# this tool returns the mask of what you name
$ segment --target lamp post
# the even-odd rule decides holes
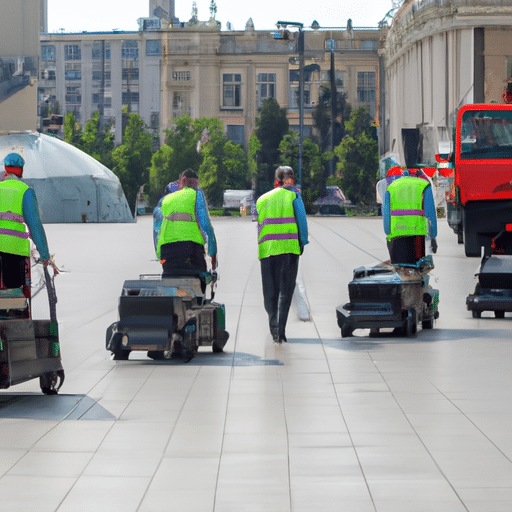
[[[304,108],[304,38],[303,23],[286,21],[278,21],[276,26],[285,28],[289,25],[290,26],[298,27],[298,38],[297,49],[299,56],[299,96],[298,100],[299,112],[299,150],[297,176],[297,185],[300,190],[301,188],[302,171],[303,151],[303,140]]]

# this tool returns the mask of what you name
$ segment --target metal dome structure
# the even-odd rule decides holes
[[[23,181],[33,188],[37,197],[42,223],[105,222],[133,222],[134,218],[130,210],[119,180],[115,174],[92,157],[60,139],[43,134],[32,132],[0,134],[0,159],[2,163],[0,170],[3,171],[3,160],[8,153],[17,152],[25,159]]]

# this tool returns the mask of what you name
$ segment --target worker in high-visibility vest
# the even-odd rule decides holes
[[[270,331],[274,342],[278,343],[287,342],[285,331],[289,311],[295,287],[300,255],[308,241],[308,234],[305,208],[299,191],[295,187],[293,168],[286,166],[280,166],[276,171],[276,188],[259,197],[256,207],[258,214],[258,258],[260,259],[265,310],[268,314]]]
[[[162,219],[160,225],[155,226],[158,232],[156,252],[163,267],[163,277],[186,275],[203,275],[207,270],[205,258],[205,245],[207,244],[213,271],[217,266],[217,252],[216,239],[209,215],[209,211],[204,194],[200,189],[197,174],[193,171],[188,169],[181,174],[179,190],[166,195],[162,201],[161,206]]]
[[[17,153],[9,153],[4,159],[5,174],[3,181],[0,181],[0,266],[1,288],[23,288],[26,297],[30,297],[30,237],[36,246],[42,261],[45,266],[50,262],[50,257],[45,232],[40,219],[35,191],[21,180],[25,163],[21,155]]]
[[[384,225],[384,230],[386,234],[391,263],[416,264],[425,254],[425,238],[430,238],[432,252],[437,253],[437,217],[434,199],[430,180],[419,171],[414,172],[405,170],[400,178],[394,180],[386,189],[382,210]]]

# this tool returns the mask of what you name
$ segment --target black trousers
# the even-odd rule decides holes
[[[161,246],[161,257],[163,270],[162,277],[191,276],[199,276],[207,270],[204,247],[200,244],[189,241],[184,242],[177,242],[165,244]],[[206,289],[206,284],[203,277],[201,280],[201,287],[204,294]]]
[[[0,270],[3,286],[9,289],[22,287],[25,283],[25,273],[26,257],[2,252],[0,252]]]
[[[285,336],[285,330],[290,307],[295,287],[299,261],[299,255],[289,253],[280,255],[267,257],[260,260],[261,264],[262,281],[264,301],[264,306],[269,318],[269,324],[270,330],[273,336]]]
[[[409,264],[416,264],[421,258],[425,256],[425,237],[423,236],[413,235],[415,236],[407,236],[394,238],[388,242],[388,248],[390,256],[390,260],[392,264],[396,263]]]

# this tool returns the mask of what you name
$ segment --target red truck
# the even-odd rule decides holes
[[[454,152],[447,158],[454,166],[454,177],[447,205],[447,219],[449,225],[457,235],[459,243],[464,243],[466,257],[477,257],[481,255],[481,247],[490,246],[493,237],[504,229],[506,224],[512,222],[512,104],[466,104],[458,111],[454,135]]]

